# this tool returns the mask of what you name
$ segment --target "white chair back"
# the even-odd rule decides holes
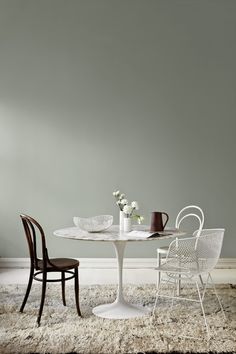
[[[215,229],[214,232],[205,233],[204,235],[200,235],[197,239],[197,244],[196,241],[196,237],[185,238],[181,239],[177,239],[171,242],[166,259],[166,263],[170,265],[171,267],[185,271],[191,276],[196,274],[209,273],[213,269],[214,269],[219,259],[222,247],[225,229]]]
[[[201,234],[199,235],[203,236],[207,234],[211,234],[217,232],[221,230],[225,230],[220,228],[215,228],[213,229],[203,229],[201,230]],[[193,236],[196,236],[198,232],[198,230],[196,230],[195,232],[194,230]]]
[[[195,232],[195,237],[200,235],[204,224],[204,214],[201,208],[195,205],[189,205],[181,209],[176,218],[175,226],[178,230],[180,227],[180,225],[186,218],[193,217],[197,219],[199,223],[199,227]]]

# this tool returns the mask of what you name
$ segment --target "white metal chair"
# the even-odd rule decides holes
[[[194,236],[196,236],[200,235],[202,229],[204,224],[204,214],[201,208],[195,205],[189,205],[181,209],[176,218],[175,224],[175,228],[178,229],[180,228],[180,224],[187,218],[192,217],[190,218],[195,218],[197,219],[199,223],[199,227],[195,232]],[[169,246],[165,246],[157,248],[157,267],[161,267],[162,256],[165,255],[166,257],[168,250]],[[157,288],[159,287],[160,281],[160,272],[158,272],[157,277]],[[178,294],[180,291],[180,281],[179,279],[178,286]]]
[[[161,294],[161,289],[164,282],[161,277],[161,282],[159,287],[157,290],[156,298],[153,310],[153,314],[154,314],[157,303],[159,297],[171,298],[172,302],[171,311],[173,304],[173,299],[199,302],[201,307],[202,312],[204,319],[208,340],[210,337],[209,327],[206,318],[203,303],[207,285],[210,279],[213,286],[215,294],[219,303],[222,312],[225,318],[224,311],[210,273],[215,267],[220,256],[225,229],[213,229],[209,230],[205,229],[202,235],[188,238],[176,239],[169,245],[167,256],[163,264],[158,267],[156,271],[166,273],[167,277],[165,281],[172,283],[175,288],[180,276],[184,280],[191,281],[195,283],[198,295],[198,299],[187,298],[178,296],[170,296]],[[199,276],[205,275],[207,275],[206,281],[202,290],[202,294],[201,294],[198,283]]]
[[[217,228],[213,229],[205,229],[205,228],[201,230],[200,235],[203,236],[208,234],[212,234],[213,233],[218,232],[218,230],[222,230]],[[196,230],[195,232],[194,230],[193,237],[199,236],[198,235],[198,230]]]

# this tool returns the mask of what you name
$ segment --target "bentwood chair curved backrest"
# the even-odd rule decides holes
[[[65,281],[74,278],[75,284],[75,297],[77,312],[80,317],[81,315],[79,304],[79,284],[78,273],[79,261],[71,258],[49,258],[44,231],[40,224],[33,218],[27,215],[21,214],[20,216],[22,221],[29,248],[30,260],[30,272],[28,284],[24,299],[19,312],[23,312],[26,303],[32,286],[33,279],[42,282],[42,286],[41,301],[37,321],[39,326],[44,304],[46,289],[46,282],[61,282],[62,286],[62,295],[63,305],[66,306],[65,295]],[[48,272],[61,272],[61,279],[52,279],[47,277]],[[38,252],[40,249],[40,257]]]
[[[187,219],[196,219],[198,223],[198,229],[194,232],[196,232],[195,236],[199,236],[203,227],[204,223],[204,214],[202,210],[199,206],[193,205],[188,205],[181,209],[177,215],[175,222],[175,228],[179,229],[181,224],[182,223]],[[168,251],[168,246],[163,246],[165,247],[161,247],[157,248],[157,267],[160,267],[161,263],[162,255],[166,256]],[[161,274],[159,271],[157,274],[157,287],[159,287]],[[179,280],[178,289],[178,294],[180,290],[180,282]]]

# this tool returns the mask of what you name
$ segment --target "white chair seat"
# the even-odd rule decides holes
[[[169,277],[171,273],[172,274],[180,275],[180,274],[188,276],[191,275],[191,277],[197,274],[199,274],[196,268],[188,269],[184,269],[180,267],[166,264],[163,265],[163,266],[155,268],[157,271],[161,271],[169,274]]]
[[[157,248],[157,253],[162,254],[167,254],[168,250],[169,247],[167,246],[162,246],[164,247]]]
[[[158,271],[160,272],[170,273],[174,273],[178,275],[180,274],[184,274],[188,277],[190,273],[192,275],[190,276],[200,275],[204,273],[204,265],[207,261],[206,259],[202,259],[200,260],[196,258],[194,258],[194,252],[189,252],[192,257],[192,259],[188,261],[183,257],[170,259],[166,262],[158,267],[154,268]],[[186,264],[180,265],[180,263],[186,261]]]

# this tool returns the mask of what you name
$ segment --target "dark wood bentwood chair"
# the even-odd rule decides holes
[[[46,282],[61,282],[62,286],[62,297],[63,305],[66,306],[65,293],[65,281],[74,278],[75,293],[75,297],[77,312],[80,317],[81,315],[79,304],[79,286],[78,271],[79,263],[76,259],[66,258],[54,258],[50,259],[48,256],[48,252],[46,246],[46,242],[44,232],[42,228],[36,220],[29,216],[25,215],[20,215],[23,225],[29,248],[30,257],[31,263],[30,268],[30,272],[28,284],[25,296],[19,312],[23,312],[26,303],[30,292],[33,280],[34,279],[42,282],[42,286],[41,301],[37,321],[39,327],[44,304],[46,289]],[[61,272],[61,279],[48,279],[46,275],[50,272]],[[41,235],[41,259],[38,258],[37,253],[37,238]],[[37,277],[41,274],[41,278]],[[68,277],[65,275],[68,274]]]

